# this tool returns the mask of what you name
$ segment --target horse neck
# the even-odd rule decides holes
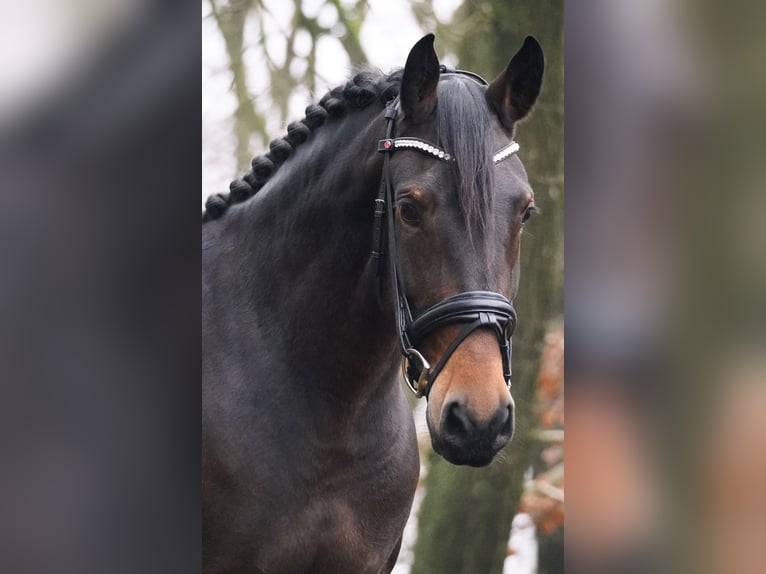
[[[248,286],[240,292],[246,298],[258,324],[268,326],[268,344],[280,348],[292,371],[293,380],[304,380],[325,391],[337,392],[345,397],[367,393],[392,380],[396,365],[396,344],[390,302],[380,294],[378,270],[370,258],[373,227],[373,206],[380,182],[382,159],[376,151],[377,140],[383,136],[384,124],[381,111],[368,110],[355,113],[334,125],[326,125],[315,134],[316,139],[297,148],[294,156],[278,170],[272,181],[238,211],[240,238],[233,243],[232,258],[240,272],[239,284]]]

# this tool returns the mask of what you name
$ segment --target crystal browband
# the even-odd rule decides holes
[[[520,147],[518,143],[512,140],[508,145],[496,152],[493,156],[493,162],[498,163],[509,157],[519,151]]]
[[[428,154],[438,159],[445,161],[453,161],[454,158],[447,152],[428,142],[417,138],[395,138],[379,140],[378,151],[383,152],[392,152],[396,150],[407,149],[414,149]],[[493,162],[497,164],[517,152],[520,146],[517,142],[511,141],[508,145],[496,152],[493,156]]]

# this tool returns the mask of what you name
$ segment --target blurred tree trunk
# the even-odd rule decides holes
[[[230,0],[226,6],[219,7],[217,0],[209,0],[212,12],[224,40],[229,61],[232,77],[233,91],[237,100],[237,106],[234,116],[234,129],[236,140],[236,155],[238,170],[249,169],[251,158],[249,147],[250,136],[255,132],[265,133],[265,123],[262,117],[255,110],[248,87],[247,72],[243,59],[244,47],[244,28],[249,13],[256,3],[256,0]]]
[[[513,392],[516,403],[516,437],[489,467],[480,469],[453,466],[434,454],[430,456],[425,498],[422,504],[412,574],[498,574],[502,571],[512,519],[516,512],[523,487],[523,473],[530,464],[531,441],[526,432],[535,425],[532,408],[543,337],[550,320],[562,315],[563,306],[563,0],[496,0],[479,2],[465,2],[455,15],[452,27],[458,39],[453,47],[461,67],[480,73],[491,80],[503,69],[526,35],[532,34],[540,41],[546,56],[546,69],[542,91],[532,118],[519,128],[520,153],[542,214],[529,223],[523,237],[521,286],[516,304],[519,314],[519,327],[514,335]]]
[[[301,0],[291,0],[293,11],[292,22],[287,32],[268,25],[264,16],[269,10],[262,0],[206,0],[224,41],[232,77],[232,90],[237,102],[233,124],[236,146],[237,172],[249,170],[251,160],[250,140],[253,135],[260,136],[264,147],[271,140],[266,119],[278,116],[282,126],[287,122],[289,97],[298,86],[305,85],[312,94],[316,88],[316,52],[318,40],[326,36],[336,37],[347,53],[352,67],[357,68],[367,63],[367,57],[360,41],[361,28],[368,11],[367,0],[357,0],[352,3],[335,0],[326,0],[326,4],[334,6],[337,13],[336,24],[345,30],[339,37],[335,24],[323,27],[318,18],[305,16]],[[248,71],[244,57],[245,48],[256,45],[262,49],[263,64],[269,75],[268,99],[257,106],[248,86]],[[295,42],[298,31],[308,31],[311,42],[304,73],[292,72],[292,65],[296,59]],[[284,61],[276,61],[270,55],[266,45],[271,41],[284,44]],[[252,25],[245,27],[249,17]]]

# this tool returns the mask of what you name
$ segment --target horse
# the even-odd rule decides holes
[[[400,362],[406,387],[427,399],[427,422],[434,450],[455,465],[484,466],[514,435],[514,405],[510,390],[511,360],[510,339],[517,320],[512,301],[518,289],[520,240],[524,223],[537,208],[514,138],[515,124],[528,115],[540,91],[544,62],[540,44],[530,36],[491,85],[477,75],[440,65],[430,33],[414,45],[403,68],[389,73],[362,71],[306,109],[306,118],[287,126],[287,135],[270,143],[270,152],[253,160],[251,172],[231,184],[229,193],[208,198],[202,224],[203,276],[203,560],[205,573],[257,572],[262,574],[341,573],[389,573],[395,565],[419,475],[419,458],[412,409],[397,373]]]

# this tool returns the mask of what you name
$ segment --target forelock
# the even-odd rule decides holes
[[[458,195],[460,206],[470,230],[484,230],[491,222],[493,170],[492,156],[493,152],[490,112],[484,96],[484,91],[473,79],[457,76],[443,76],[438,87],[437,122],[439,145],[454,156],[458,187]]]

